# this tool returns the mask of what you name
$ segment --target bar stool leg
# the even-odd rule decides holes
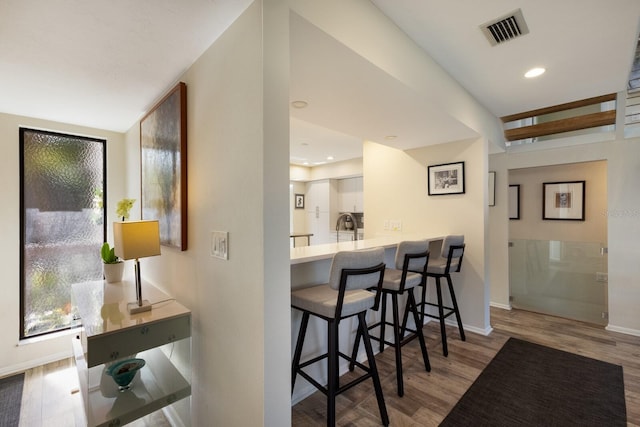
[[[396,365],[397,388],[398,396],[402,397],[404,394],[402,367],[402,359],[401,350],[402,344],[400,335],[400,331],[398,307],[398,296],[395,292],[391,294],[392,300],[393,324],[394,342]],[[381,337],[381,342],[384,340]]]
[[[447,278],[448,286],[450,293],[453,306],[459,329],[460,336],[462,341],[466,341],[465,335],[461,319],[455,294],[453,287],[452,281],[450,275],[447,275],[446,278]]]
[[[420,310],[420,321],[422,326],[424,325],[425,309],[426,309],[425,305],[427,304],[426,295],[428,279],[427,277],[424,282],[422,286],[422,300],[419,306]]]
[[[292,378],[291,393],[293,394],[297,373],[299,366],[300,359],[309,319],[310,316],[308,312],[303,312],[300,329],[298,336],[293,358],[292,365]]]
[[[438,308],[440,325],[442,342],[443,350],[443,354],[445,357],[448,356],[448,350],[446,332],[445,323],[444,310],[442,296],[441,284],[439,275],[434,279],[436,279],[436,287],[438,304]]]
[[[358,314],[359,324],[359,328],[361,332],[367,356],[376,395],[378,405],[383,425],[388,427],[389,423],[389,420],[382,392],[382,389],[374,356],[368,331],[364,312]]]
[[[422,353],[424,365],[427,372],[431,372],[431,367],[426,345],[422,331],[422,328],[416,328],[416,334],[417,334]],[[418,310],[414,295],[413,288],[408,290],[408,298],[407,305],[408,309],[412,312],[414,321],[417,325],[420,320],[418,314]],[[405,315],[407,315],[409,311],[405,310]]]
[[[387,294],[383,292],[381,297],[382,301],[381,313],[380,328],[379,351],[381,354],[384,350],[385,328],[386,324],[386,318],[387,298]]]
[[[349,371],[352,372],[354,371],[355,363],[355,361],[357,357],[361,335],[360,329],[358,327],[357,331],[352,351],[351,359],[349,363]]]
[[[331,320],[328,323],[328,375],[327,398],[327,427],[335,427],[336,395],[339,387],[338,358],[338,322]]]

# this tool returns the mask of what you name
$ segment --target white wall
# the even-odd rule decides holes
[[[365,175],[364,192],[367,237],[373,237],[394,232],[384,230],[384,220],[402,220],[402,233],[412,238],[416,236],[429,237],[444,236],[450,234],[465,234],[466,249],[462,271],[453,278],[463,323],[469,330],[485,334],[490,331],[489,316],[489,289],[488,272],[485,266],[485,237],[486,233],[485,208],[487,201],[487,145],[484,140],[466,141],[438,145],[404,152],[371,142],[364,144],[364,171]],[[437,196],[427,196],[427,166],[459,161],[465,161],[465,194]]]
[[[520,220],[509,220],[509,239],[557,240],[577,242],[598,242],[606,245],[607,239],[607,165],[605,161],[585,162],[516,169],[509,171],[509,184],[520,184]],[[585,221],[564,221],[542,220],[543,182],[585,181]]]
[[[295,194],[305,194],[305,190],[306,186],[304,182],[292,181],[290,183],[290,200],[289,204],[290,208],[290,232],[303,232],[307,229],[306,218],[306,205],[304,209],[295,209]],[[300,239],[301,242],[303,239]]]
[[[490,302],[492,306],[507,309],[511,308],[509,297],[509,271],[507,262],[505,269],[504,259],[508,259],[509,253],[508,248],[509,230],[508,207],[508,171],[506,154],[490,155],[489,170],[496,172],[495,183],[495,205],[488,208],[489,222],[489,231],[486,241],[486,253],[488,258],[490,279]]]
[[[15,372],[71,356],[71,335],[64,332],[61,336],[25,341],[19,345],[20,299],[20,216],[19,127],[26,127],[107,139],[107,220],[110,225],[115,219],[115,206],[118,200],[125,197],[124,187],[126,178],[123,167],[124,161],[124,139],[122,134],[89,128],[0,113],[0,179],[2,183],[2,202],[0,208],[0,266],[4,273],[0,288],[0,317],[3,326],[0,330],[0,377]],[[112,236],[110,227],[107,236]]]
[[[509,169],[514,169],[602,160],[607,160],[607,210],[604,214],[608,223],[607,230],[609,252],[608,259],[608,273],[609,329],[636,335],[640,335],[640,313],[637,309],[637,303],[640,299],[640,262],[640,246],[636,244],[640,239],[640,194],[637,190],[637,182],[640,182],[640,138],[601,142],[582,145],[536,150],[532,147],[515,148],[506,153],[491,156],[491,167],[500,174],[506,174]],[[503,302],[504,295],[508,295],[508,279],[498,288],[492,288],[492,301]],[[491,268],[496,271],[508,272],[508,257],[494,257]],[[491,247],[505,247],[509,237],[502,233],[490,234]],[[507,182],[501,181],[500,186],[500,195],[506,191]],[[496,204],[506,203],[506,198],[496,197]],[[501,216],[504,209],[492,211]]]
[[[363,158],[357,158],[353,159],[316,166],[311,168],[310,180],[317,180],[333,178],[344,178],[358,176],[362,176],[363,166]]]
[[[290,425],[290,383],[289,249],[288,88],[288,49],[281,49],[286,43],[270,33],[274,28],[288,27],[288,10],[274,3],[263,16],[262,2],[257,1],[205,52],[181,78],[187,84],[188,146],[188,250],[183,252],[163,246],[161,257],[148,259],[142,270],[150,281],[163,288],[192,310],[193,353],[192,425],[231,426]],[[229,231],[229,261],[210,257],[210,234],[212,230]],[[127,166],[133,170],[138,168],[138,127],[134,126],[126,135],[130,156]],[[132,183],[132,192],[140,192]]]

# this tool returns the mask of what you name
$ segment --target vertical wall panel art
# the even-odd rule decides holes
[[[181,82],[170,91],[140,122],[141,154],[141,195],[143,219],[159,219],[160,235],[162,245],[174,247],[184,251],[187,247],[187,140],[186,117],[186,84]]]

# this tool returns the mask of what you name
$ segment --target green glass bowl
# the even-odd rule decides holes
[[[123,360],[114,364],[107,369],[106,373],[113,378],[113,379],[119,387],[121,391],[128,390],[136,374],[146,363],[144,359],[136,358]]]

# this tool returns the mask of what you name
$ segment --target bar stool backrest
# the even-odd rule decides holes
[[[429,242],[425,238],[424,240],[412,241],[404,241],[400,242],[397,248],[395,259],[395,268],[398,270],[404,270],[405,254],[417,254],[424,253],[423,257],[410,258],[407,270],[420,273],[424,272],[426,264],[428,260],[428,250]]]
[[[354,270],[365,269],[378,266],[384,262],[384,249],[380,247],[376,248],[353,251],[339,251],[334,255],[331,267],[329,281],[329,286],[335,290],[340,290],[340,286],[343,274],[343,270]],[[382,275],[378,272],[363,274],[347,274],[345,286],[344,290],[368,289],[369,288],[377,287]]]
[[[460,271],[462,259],[464,252],[464,235],[450,235],[445,237],[442,247],[441,256],[443,258],[447,258],[447,267],[446,272],[453,271]]]

